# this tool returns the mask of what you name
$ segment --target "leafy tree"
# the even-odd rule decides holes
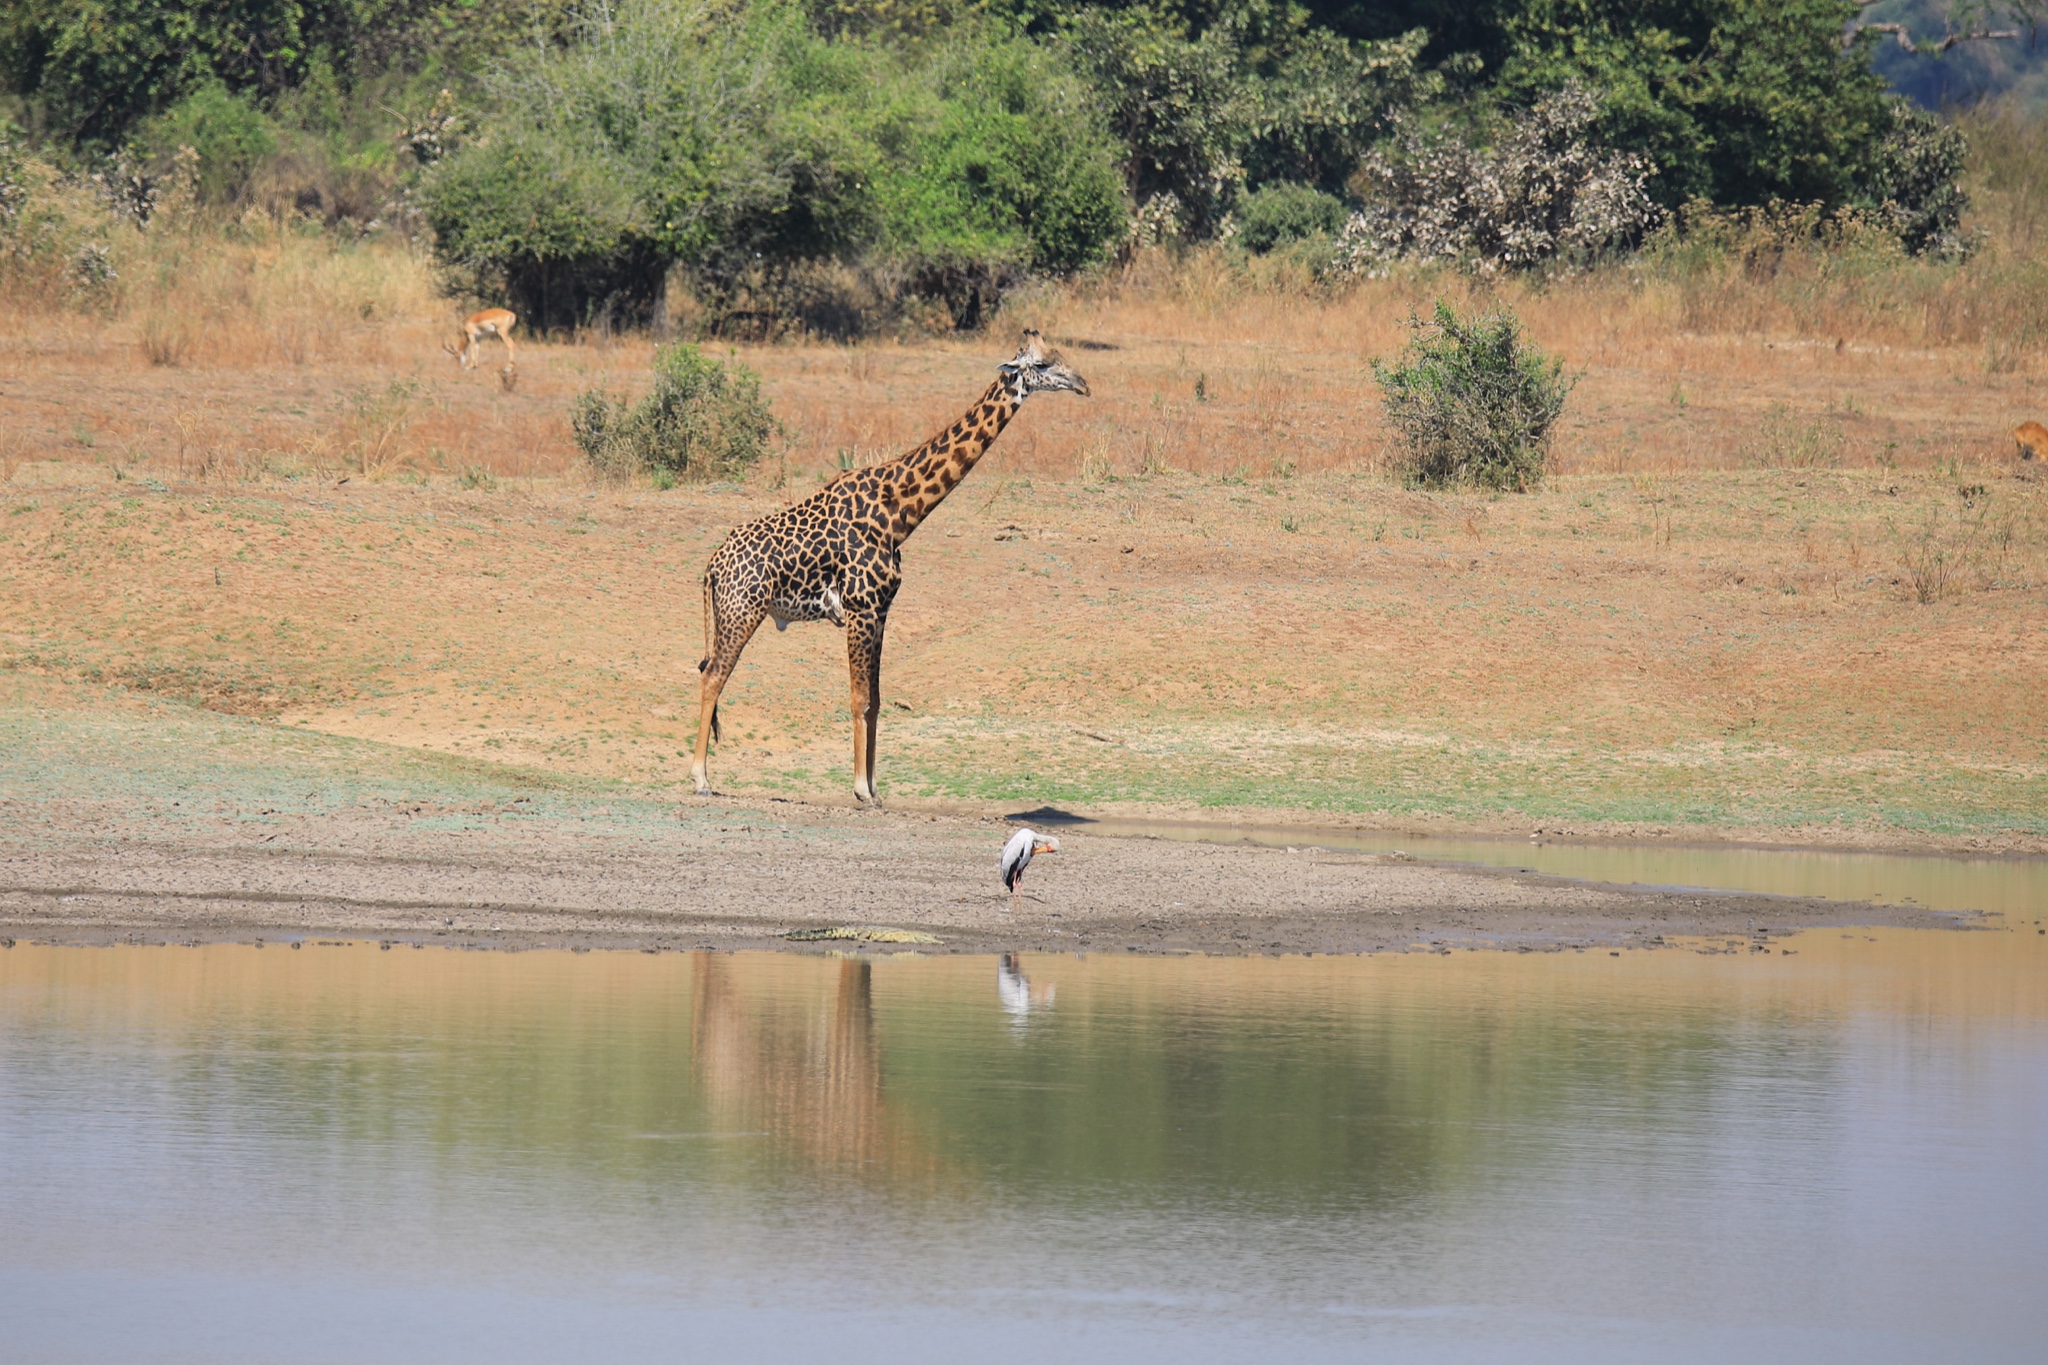
[[[1655,169],[1650,191],[1668,208],[1698,197],[1729,206],[1785,199],[1834,206],[1878,201],[1873,186],[1895,125],[1883,82],[1870,68],[1876,32],[1843,42],[1861,7],[1852,0],[1322,0],[1296,8],[1263,0],[1162,0],[1102,4],[1046,3],[1064,21],[1103,88],[1115,128],[1129,148],[1127,171],[1135,197],[1172,189],[1199,221],[1216,221],[1239,188],[1292,179],[1335,191],[1383,127],[1386,108],[1416,108],[1442,91],[1457,92],[1480,108],[1528,109],[1546,94],[1576,84],[1601,93],[1598,140],[1620,153],[1646,155]],[[1345,69],[1378,43],[1401,46],[1409,74],[1392,82]],[[1952,21],[1966,29],[2004,20],[2037,2],[1951,4]],[[1284,118],[1298,88],[1323,124]],[[1336,102],[1348,89],[1354,108],[1338,113]]]
[[[1278,182],[1252,192],[1241,201],[1237,211],[1237,232],[1234,240],[1252,252],[1263,253],[1288,244],[1321,236],[1334,236],[1343,228],[1347,215],[1344,202],[1305,184]]]
[[[441,264],[458,293],[507,297],[535,331],[607,315],[626,322],[645,322],[660,295],[662,257],[618,166],[591,155],[587,146],[553,140],[543,130],[509,130],[461,155],[443,160],[430,171],[420,194]]]
[[[1700,196],[1725,205],[1760,204],[1777,198],[1834,205],[1852,201],[1891,125],[1883,84],[1870,70],[1864,39],[1844,48],[1841,35],[1857,9],[1852,0],[1527,0],[1500,16],[1507,47],[1491,96],[1509,104],[1530,105],[1540,93],[1577,82],[1603,93],[1601,133],[1608,145],[1649,156],[1659,171],[1652,190],[1667,206]]]
[[[1970,249],[1960,224],[1969,199],[1960,184],[1969,148],[1961,131],[1900,100],[1892,103],[1892,131],[1884,141],[1863,190],[1863,198],[1875,207],[1879,216],[1910,252],[1940,256],[1957,256]]]
[[[1245,178],[1243,159],[1256,118],[1251,93],[1239,73],[1240,50],[1225,30],[1191,36],[1184,26],[1153,11],[1133,10],[1120,13],[1087,11],[1075,17],[1068,32],[1072,48],[1106,104],[1112,130],[1124,148],[1123,173],[1133,198],[1141,202],[1172,194],[1184,208],[1195,231],[1205,235],[1218,225]]]
[[[1406,126],[1364,159],[1352,185],[1364,204],[1343,231],[1337,265],[1355,273],[1396,257],[1453,262],[1483,271],[1537,268],[1556,262],[1581,265],[1610,252],[1634,246],[1661,215],[1643,188],[1651,168],[1645,158],[1604,147],[1592,133],[1598,102],[1585,88],[1574,85],[1539,98],[1533,107],[1472,130]]]

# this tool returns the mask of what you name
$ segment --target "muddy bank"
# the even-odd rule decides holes
[[[1916,908],[1780,898],[1667,893],[1566,882],[1529,874],[1427,864],[1399,855],[1257,848],[1062,832],[1062,851],[1033,865],[1017,912],[998,883],[994,861],[1009,828],[996,819],[718,798],[707,802],[491,800],[469,803],[367,801],[337,809],[292,811],[63,799],[7,803],[0,817],[0,936],[43,942],[278,940],[334,935],[488,947],[901,949],[906,939],[790,941],[790,933],[860,925],[902,929],[920,951],[1075,950],[1264,953],[1654,946],[1662,939],[1718,935],[1752,951],[1758,939],[1821,925],[1954,926],[1964,918]]]

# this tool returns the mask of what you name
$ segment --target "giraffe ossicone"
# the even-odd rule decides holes
[[[718,730],[718,699],[747,643],[764,619],[773,618],[779,631],[793,622],[828,620],[846,629],[853,721],[854,791],[860,802],[873,802],[876,735],[880,706],[880,664],[887,615],[901,581],[900,546],[966,475],[1033,392],[1090,393],[1088,383],[1029,329],[1015,357],[999,366],[997,379],[961,418],[912,451],[882,464],[841,472],[808,498],[733,529],[714,554],[703,576],[706,652],[701,663],[700,723],[691,776],[698,794],[709,794],[708,754]]]

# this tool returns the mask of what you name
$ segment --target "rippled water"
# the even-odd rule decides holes
[[[366,946],[13,949],[0,961],[0,1358],[27,1361],[782,1361],[818,1354],[849,1361],[2038,1361],[2048,1323],[2048,942],[2030,923],[1997,933],[1823,932],[1790,940],[1795,955],[1679,952],[1261,959],[1067,957],[844,960],[782,955],[504,954]]]
[[[1182,821],[1087,820],[1031,814],[1056,829],[1072,825],[1100,835],[1314,847],[1381,853],[1400,851],[1433,861],[1526,869],[1557,877],[1625,885],[1916,905],[1946,911],[2025,915],[2048,905],[2048,858],[1903,854],[1775,847],[1674,845],[1637,842],[1609,844],[1422,835],[1296,826],[1221,825]]]

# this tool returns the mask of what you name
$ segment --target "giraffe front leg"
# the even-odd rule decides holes
[[[847,623],[854,778],[854,793],[861,803],[879,803],[875,783],[875,754],[880,705],[880,668],[885,622],[883,617],[848,613]]]

